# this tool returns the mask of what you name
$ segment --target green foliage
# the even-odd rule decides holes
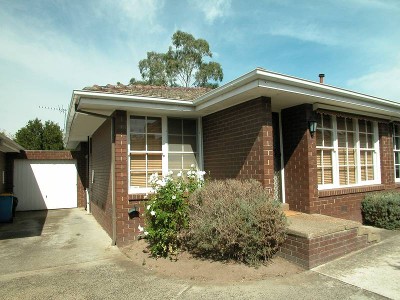
[[[158,257],[164,257],[176,255],[179,247],[179,243],[178,236],[181,230],[187,227],[187,222],[188,196],[195,190],[203,185],[203,172],[197,172],[193,170],[188,171],[185,179],[181,171],[177,177],[173,179],[171,171],[166,177],[160,178],[157,173],[150,176],[150,182],[155,192],[152,196],[146,210],[146,230],[144,233],[149,242],[152,255]],[[144,230],[143,227],[138,229]]]
[[[361,208],[364,220],[365,223],[371,225],[387,229],[400,229],[400,193],[396,192],[381,192],[375,193],[367,194],[364,199],[361,203]]]
[[[193,35],[178,30],[172,37],[172,45],[166,53],[148,52],[147,57],[139,62],[139,68],[142,78],[147,84],[156,85],[175,86],[179,85],[187,87],[192,85],[204,87],[216,87],[223,78],[223,72],[220,64],[212,61],[207,62],[206,59],[212,58],[212,54],[208,42],[203,39],[195,39]]]
[[[44,125],[42,123],[37,117],[36,119],[28,121],[27,125],[16,132],[15,137],[15,141],[26,149],[29,150],[63,150],[63,138],[61,129],[59,125],[51,121],[46,121]]]
[[[216,259],[240,261],[252,265],[257,265],[268,260],[278,251],[279,247],[285,240],[287,227],[286,218],[279,203],[272,200],[268,193],[259,182],[252,180],[248,181],[227,180],[209,182],[204,188],[198,190],[190,197],[189,218],[189,225],[182,236],[182,240],[187,249],[198,256]]]

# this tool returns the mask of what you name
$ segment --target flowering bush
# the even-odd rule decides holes
[[[176,178],[173,178],[173,172],[171,171],[164,177],[160,176],[156,173],[151,175],[149,181],[153,189],[149,203],[146,208],[146,229],[140,226],[139,230],[143,231],[150,244],[150,249],[153,256],[161,257],[165,257],[176,254],[179,246],[178,237],[179,232],[188,226],[188,196],[204,184],[204,176],[205,172],[201,171],[196,171],[193,164],[190,170],[184,175],[182,171],[177,174]]]

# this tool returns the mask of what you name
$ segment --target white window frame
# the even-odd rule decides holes
[[[372,121],[373,131],[373,137],[374,149],[373,153],[374,175],[374,180],[362,181],[361,180],[360,148],[359,127],[358,118],[351,118],[355,124],[355,143],[356,155],[355,159],[356,163],[356,176],[357,184],[340,185],[339,178],[339,153],[338,140],[337,133],[338,133],[336,115],[330,115],[332,120],[333,134],[333,151],[332,155],[333,167],[333,184],[318,184],[318,190],[324,190],[340,188],[354,187],[370,185],[377,184],[381,184],[380,158],[379,137],[378,128],[378,124],[376,121]]]
[[[135,188],[130,185],[131,181],[131,174],[130,169],[131,165],[130,157],[131,153],[130,136],[131,132],[130,123],[130,116],[149,117],[154,117],[161,118],[162,126],[162,174],[158,175],[166,176],[169,170],[168,167],[168,118],[188,119],[192,120],[196,120],[197,124],[197,147],[198,163],[198,167],[202,169],[203,165],[202,136],[202,130],[201,117],[197,118],[187,118],[171,116],[160,115],[146,114],[136,113],[127,114],[127,138],[128,150],[127,154],[128,174],[127,178],[128,180],[128,194],[149,194],[152,190],[150,187],[146,188]]]

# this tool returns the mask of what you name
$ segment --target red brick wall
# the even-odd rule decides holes
[[[265,187],[270,188],[273,192],[273,173],[274,169],[273,158],[273,143],[272,126],[271,99],[264,97],[260,97],[206,116],[202,118],[203,130],[204,168],[206,172],[210,172],[211,178],[216,179],[234,178],[243,179],[253,178],[261,182]]]
[[[112,235],[112,205],[111,172],[111,120],[107,119],[97,130],[92,136],[91,151],[89,162],[90,162],[90,167],[88,176],[90,189],[90,208],[93,215],[98,222],[111,237]],[[92,172],[94,172],[94,177],[92,183]]]
[[[285,174],[285,199],[291,210],[309,213],[315,213],[314,204],[317,198],[317,167],[315,139],[311,138],[308,129],[308,121],[311,117],[312,111],[312,105],[308,104],[301,105],[285,109],[281,111],[282,125],[283,147]]]
[[[320,237],[310,238],[288,234],[287,238],[280,250],[280,255],[287,259],[292,261],[308,269],[310,269],[344,255],[363,248],[369,245],[368,239],[368,235],[357,235],[357,228],[345,230],[336,233],[328,234]]]
[[[142,215],[144,211],[145,202],[144,195],[129,195],[128,176],[128,155],[127,122],[127,113],[124,111],[117,111],[114,113],[115,121],[115,130],[116,134],[115,139],[115,166],[116,202],[117,232],[117,246],[123,246],[136,239],[138,234],[139,234],[138,225],[144,226],[144,221]],[[129,210],[134,207],[139,213],[129,215]]]

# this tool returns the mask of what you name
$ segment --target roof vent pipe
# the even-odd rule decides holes
[[[319,74],[320,84],[323,84],[324,82],[324,80],[325,74]]]

